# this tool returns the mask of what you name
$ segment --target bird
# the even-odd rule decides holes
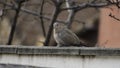
[[[76,34],[69,29],[67,27],[64,23],[55,22],[53,25],[53,36],[56,42],[58,47],[62,47],[66,46],[64,47],[74,46],[81,47],[86,46],[77,36]]]

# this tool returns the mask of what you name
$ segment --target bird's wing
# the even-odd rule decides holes
[[[80,40],[79,39],[75,34],[75,32],[74,34],[71,30],[67,29],[65,29],[61,31],[58,35],[60,39],[60,41],[61,39],[63,43],[64,41],[64,44],[70,45],[75,44],[80,44]]]

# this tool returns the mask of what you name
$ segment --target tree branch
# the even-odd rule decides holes
[[[67,25],[70,30],[71,26],[71,25],[73,21],[75,14],[76,13],[74,9],[71,10],[71,9],[68,10],[69,14],[67,20]],[[66,0],[66,5],[68,8],[74,5],[75,5],[74,1],[68,0]]]
[[[14,19],[11,29],[8,41],[7,45],[11,45],[13,40],[14,35],[16,27],[18,16],[23,2],[19,2],[18,4],[18,8],[16,9],[16,13]]]
[[[52,18],[49,30],[48,29],[48,33],[45,41],[44,46],[48,46],[50,41],[53,29],[53,25],[57,18],[60,12],[60,8],[61,4],[60,3],[62,2],[57,2],[56,0],[55,7]]]
[[[90,7],[94,7],[92,8],[97,7],[98,8],[103,7],[114,4],[115,3],[80,3],[82,4],[72,6],[68,8],[62,8],[63,12],[65,10],[71,10],[69,9],[74,10],[79,11],[79,10]]]
[[[31,14],[35,16],[41,17],[47,20],[52,20],[51,17],[45,16],[44,14],[44,16],[39,14],[39,13],[33,11],[23,8],[21,8],[21,11],[26,13]],[[14,10],[18,9],[17,8],[17,7],[10,5],[12,4],[7,4],[7,3],[0,0],[0,3],[4,4],[9,7],[10,7]],[[66,22],[59,20],[55,20],[58,22],[64,23]]]
[[[41,25],[43,32],[44,37],[46,37],[45,27],[44,27],[43,14],[43,10],[44,4],[44,0],[42,0],[41,5],[40,13],[41,17],[40,16],[41,24]]]

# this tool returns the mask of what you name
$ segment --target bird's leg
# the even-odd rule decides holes
[[[57,47],[61,47],[62,45],[58,43],[57,46]]]

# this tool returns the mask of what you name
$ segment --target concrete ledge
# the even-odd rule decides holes
[[[26,55],[85,55],[86,57],[86,55],[90,56],[88,55],[92,56],[90,55],[95,56],[120,56],[120,49],[119,48],[115,49],[117,48],[105,48],[91,47],[87,48],[89,47],[44,47],[30,46],[11,46],[1,45],[0,48],[0,54],[11,54]]]
[[[0,68],[47,68],[45,67],[38,67],[25,65],[21,65],[11,64],[0,64]]]

